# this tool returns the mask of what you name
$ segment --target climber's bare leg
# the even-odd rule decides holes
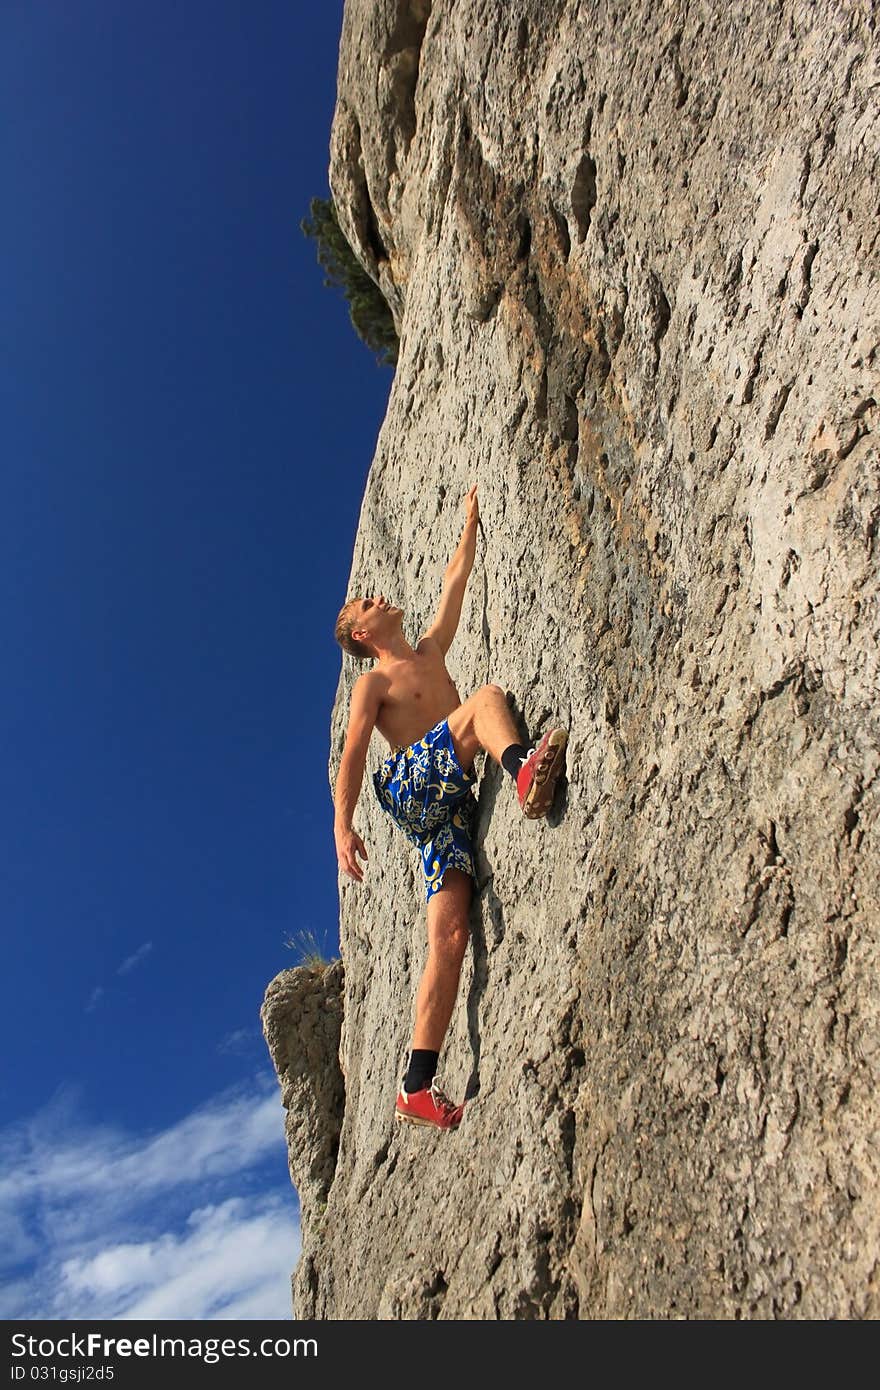
[[[479,690],[448,716],[448,725],[460,766],[466,772],[470,770],[477,752],[484,749],[499,763],[504,752],[509,746],[520,742],[520,736],[510,712],[504,690],[499,685],[489,684]]]
[[[446,870],[441,887],[427,902],[428,954],[418,990],[412,1048],[441,1051],[456,999],[461,968],[469,937],[468,920],[473,880],[466,873],[452,868]]]

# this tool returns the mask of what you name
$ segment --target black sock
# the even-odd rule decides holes
[[[421,1049],[415,1049],[411,1052],[409,1064],[404,1081],[404,1089],[410,1094],[429,1086],[433,1080],[437,1067],[439,1052]]]
[[[522,762],[527,756],[528,750],[520,744],[511,744],[503,753],[501,759],[501,765],[512,777],[516,781]]]

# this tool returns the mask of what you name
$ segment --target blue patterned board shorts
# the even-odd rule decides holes
[[[392,751],[373,775],[373,783],[381,806],[420,850],[425,880],[427,901],[440,888],[446,869],[455,868],[475,877],[472,842],[477,806],[471,790],[476,774],[463,772],[456,755],[447,720],[443,719],[411,747]]]

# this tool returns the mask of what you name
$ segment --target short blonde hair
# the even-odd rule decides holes
[[[369,647],[352,637],[352,630],[355,625],[355,619],[352,610],[358,598],[351,598],[345,603],[338,616],[335,627],[335,638],[343,650],[359,660],[367,660],[374,659],[374,653]]]

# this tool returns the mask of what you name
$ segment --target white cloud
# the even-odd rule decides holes
[[[129,1202],[133,1191],[141,1197],[172,1187],[236,1173],[255,1164],[283,1143],[283,1114],[278,1087],[260,1082],[256,1094],[239,1091],[224,1093],[157,1135],[134,1137],[109,1127],[83,1130],[75,1114],[76,1096],[71,1090],[61,1090],[47,1108],[25,1125],[15,1126],[0,1135],[0,1166],[7,1176],[0,1178],[0,1212],[10,1196],[19,1201],[32,1194],[59,1201],[86,1195]]]
[[[158,1134],[137,1136],[110,1126],[86,1126],[75,1091],[62,1090],[42,1112],[0,1134],[0,1259],[11,1277],[0,1299],[0,1316],[7,1318],[133,1318],[290,1317],[289,1276],[298,1256],[298,1215],[295,1194],[286,1181],[282,1107],[276,1081],[263,1072],[250,1088],[223,1093]]]
[[[140,946],[135,952],[124,960],[117,970],[117,975],[123,975],[128,973],[135,968],[149,955],[152,950],[152,941],[147,941]]]
[[[256,1028],[241,1028],[226,1035],[216,1046],[219,1053],[241,1056],[251,1052],[258,1039],[262,1042],[262,1036]]]
[[[253,1165],[283,1142],[283,1112],[276,1084],[270,1093],[262,1096],[236,1096],[203,1108],[186,1117],[176,1125],[123,1155],[117,1155],[100,1173],[98,1181],[110,1187],[123,1183],[146,1191],[235,1173]]]
[[[140,965],[152,951],[153,945],[152,941],[146,941],[132,954],[122,962],[115,972],[118,977],[128,974]],[[94,987],[85,1007],[87,1013],[93,1012],[106,992],[105,986],[99,984]]]
[[[85,1012],[92,1012],[96,1007],[105,992],[103,987],[99,985],[94,987],[85,1007]]]
[[[79,1319],[95,1316],[96,1305],[102,1307],[101,1317],[114,1319],[291,1318],[289,1278],[299,1253],[299,1234],[292,1201],[284,1201],[274,1194],[250,1200],[235,1197],[219,1205],[192,1211],[181,1234],[165,1233],[149,1241],[110,1246],[87,1260],[74,1257],[62,1263],[56,1317]]]

